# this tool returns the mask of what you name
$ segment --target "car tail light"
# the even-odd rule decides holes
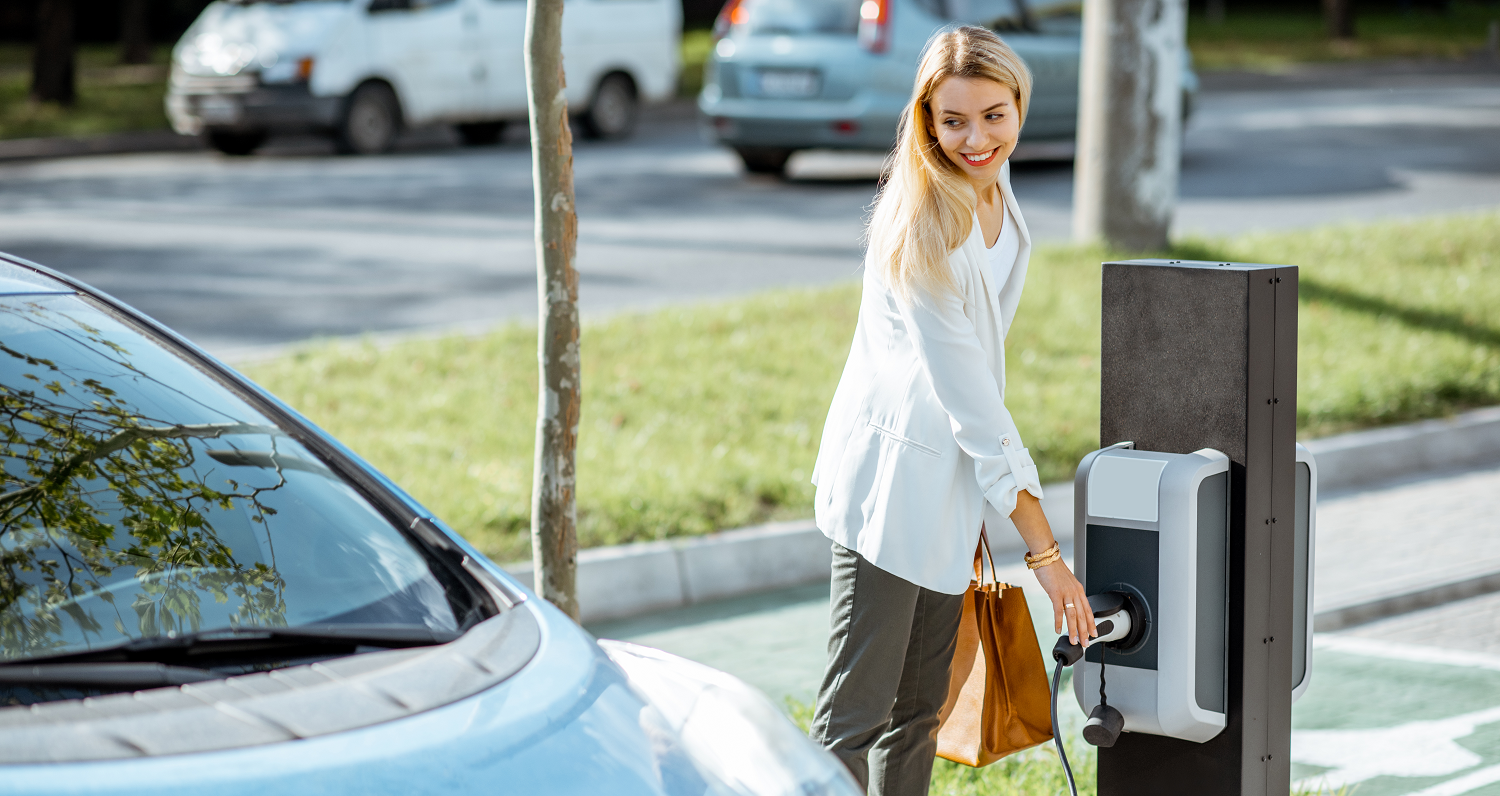
[[[860,19],[858,31],[858,39],[861,46],[873,53],[885,53],[889,47],[891,32],[890,20],[892,0],[863,0],[860,6]]]
[[[729,33],[732,27],[745,23],[748,18],[748,11],[744,6],[743,0],[727,0],[716,19],[713,30],[712,37],[715,42]]]

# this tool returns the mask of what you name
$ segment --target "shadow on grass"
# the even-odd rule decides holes
[[[1467,319],[1459,313],[1406,306],[1384,298],[1362,294],[1356,291],[1333,285],[1302,275],[1299,279],[1299,297],[1304,300],[1319,301],[1352,311],[1370,315],[1391,317],[1411,328],[1450,334],[1481,345],[1500,348],[1500,330]],[[1200,243],[1186,243],[1172,247],[1171,256],[1175,258],[1227,262],[1234,260],[1223,253]]]

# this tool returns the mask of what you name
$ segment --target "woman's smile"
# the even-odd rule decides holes
[[[971,165],[976,166],[981,166],[988,165],[999,151],[998,146],[985,152],[977,153],[961,153],[966,161]]]

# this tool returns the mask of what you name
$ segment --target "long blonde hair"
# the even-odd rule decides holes
[[[992,31],[972,25],[942,30],[930,38],[920,62],[911,100],[902,115],[896,148],[887,164],[884,184],[870,221],[868,237],[876,268],[882,268],[886,283],[901,299],[910,301],[920,289],[936,293],[957,289],[947,258],[970,236],[977,197],[969,180],[941,149],[931,130],[933,119],[930,103],[934,92],[949,77],[990,79],[1012,90],[1020,122],[1024,123],[1033,81],[1025,62]]]

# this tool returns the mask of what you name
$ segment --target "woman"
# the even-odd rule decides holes
[[[1016,144],[1030,95],[1031,77],[1023,61],[993,33],[980,27],[940,31],[928,44],[870,228],[862,300],[853,346],[829,412],[814,473],[817,525],[834,543],[833,604],[829,658],[812,725],[812,736],[839,757],[872,795],[926,794],[936,748],[937,713],[947,694],[955,638],[981,527],[1009,516],[1029,548],[1028,562],[1053,603],[1057,631],[1066,626],[1072,641],[1096,635],[1083,587],[1062,561],[1039,501],[1042,494],[1035,466],[1004,403],[1004,338],[1020,300],[1031,244],[1009,183],[1008,158]]]

